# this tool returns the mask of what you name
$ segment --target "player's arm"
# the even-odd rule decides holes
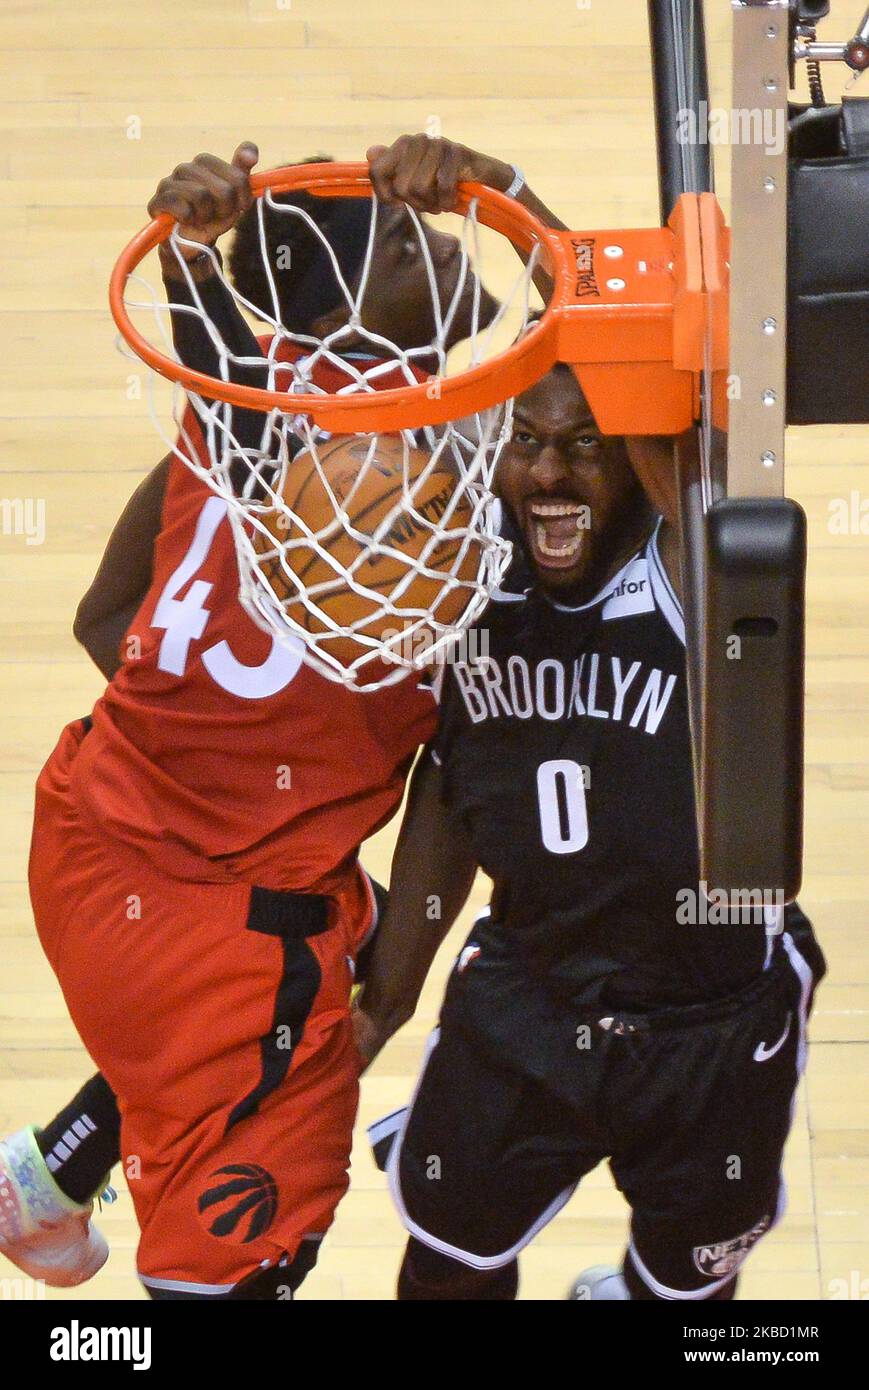
[[[234,225],[250,203],[249,174],[259,155],[255,146],[244,141],[229,164],[208,155],[200,155],[191,164],[178,166],[172,175],[160,183],[148,209],[151,216],[169,213],[178,219],[181,234],[197,243],[193,248],[179,247],[180,257],[189,262],[188,271],[207,312],[234,356],[262,357],[256,339],[209,259],[196,259]],[[79,605],[72,630],[106,678],[111,679],[121,665],[120,643],[149,588],[152,579],[154,545],[160,529],[163,502],[171,454],[156,467],[135,492],[112,532],[96,577]],[[180,312],[171,314],[176,350],[188,367],[219,376],[219,356],[198,315]],[[160,246],[161,267],[170,302],[191,305],[195,303],[183,268],[173,250]],[[251,412],[238,411],[234,430],[243,443],[253,441],[263,425]],[[263,374],[251,368],[244,379],[247,384],[263,384]],[[237,379],[243,380],[244,368],[237,368]]]
[[[177,166],[172,175],[162,180],[147,208],[152,218],[168,212],[177,219],[179,235],[194,244],[175,248],[162,243],[159,250],[161,269],[169,303],[173,342],[179,358],[187,367],[213,377],[221,377],[221,357],[212,332],[205,325],[203,313],[230,356],[226,365],[230,380],[237,384],[262,388],[268,386],[268,367],[259,344],[218,269],[221,260],[215,247],[220,237],[233,228],[252,203],[249,174],[259,158],[257,146],[247,140],[239,145],[229,163],[212,154],[199,154],[191,162]],[[238,408],[233,413],[233,434],[242,448],[257,448],[261,442],[264,420],[262,413]],[[214,256],[202,253],[213,249]]]
[[[176,218],[178,235],[194,245],[159,245],[160,266],[171,304],[197,308],[196,297],[190,287],[191,280],[205,310],[234,356],[263,357],[258,342],[217,270],[221,261],[215,247],[220,237],[232,229],[251,205],[250,173],[258,159],[258,148],[247,140],[239,145],[229,163],[211,154],[199,154],[191,162],[177,166],[172,175],[161,180],[147,208],[151,218],[167,213]],[[172,312],[171,320],[176,349],[186,366],[219,376],[219,354],[198,313]],[[258,366],[243,367],[231,362],[231,378],[245,384],[262,384],[263,372]],[[214,250],[214,259],[203,252]]]
[[[390,880],[389,903],[377,933],[368,977],[354,1008],[354,1029],[357,1045],[367,1066],[393,1033],[412,1017],[435,953],[466,902],[474,880],[477,865],[468,848],[467,837],[444,801],[441,769],[426,750],[419,762],[410,784],[408,803],[398,838]]]
[[[458,185],[462,182],[477,182],[505,193],[514,181],[514,169],[510,164],[452,141],[419,134],[400,137],[392,146],[374,145],[368,151],[371,180],[378,198],[386,202],[405,202],[420,212],[436,213],[451,211],[455,203]],[[565,231],[565,226],[525,183],[516,199],[548,227]],[[549,300],[553,287],[551,278],[541,266],[535,270],[534,283],[545,302]],[[528,254],[515,247],[524,263]]]
[[[123,637],[149,589],[152,580],[154,545],[160,530],[163,504],[171,455],[167,455],[137,488],[112,531],[95,578],[79,604],[73,626],[74,635],[109,681],[122,664],[119,648]]]
[[[653,507],[663,519],[657,542],[661,561],[678,598],[682,600],[682,582],[679,513],[679,480],[674,449],[675,441],[671,436],[627,436],[625,442],[631,465]],[[713,448],[720,447],[718,432],[713,431]],[[722,432],[721,438],[727,441]]]

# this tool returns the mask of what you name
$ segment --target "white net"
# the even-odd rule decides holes
[[[169,448],[226,503],[239,562],[240,601],[256,624],[288,645],[304,644],[304,659],[324,676],[362,690],[380,688],[447,656],[502,579],[510,558],[510,545],[500,535],[492,485],[498,458],[512,428],[512,401],[460,421],[388,434],[330,435],[308,414],[244,409],[175,388],[173,410],[178,435],[166,430],[155,407],[152,416]],[[482,285],[481,232],[474,203],[464,218],[446,278],[426,225],[410,207],[406,211],[424,263],[433,331],[430,341],[407,348],[371,328],[367,307],[379,292],[372,275],[381,220],[390,215],[373,199],[361,267],[348,283],[327,233],[305,207],[266,192],[254,206],[268,302],[251,302],[225,274],[219,255],[209,250],[214,272],[207,295],[179,252],[194,245],[174,231],[168,244],[177,255],[179,293],[167,304],[149,289],[145,303],[131,299],[129,286],[147,284],[138,273],[128,283],[126,307],[155,313],[166,354],[177,359],[179,315],[200,333],[211,376],[293,394],[348,396],[425,384],[425,393],[438,395],[446,377],[481,363],[529,327],[534,255],[494,301]],[[297,240],[301,222],[327,257],[345,307],[322,337],[286,328],[274,252],[276,219],[295,219],[285,241]],[[269,330],[258,342],[243,325],[251,314]],[[217,315],[212,301],[216,281],[227,306]]]

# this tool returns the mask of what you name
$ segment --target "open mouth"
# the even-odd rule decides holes
[[[546,568],[568,568],[576,564],[582,552],[588,527],[588,508],[567,499],[554,499],[546,502],[539,500],[526,502],[526,533],[530,540],[536,562]]]

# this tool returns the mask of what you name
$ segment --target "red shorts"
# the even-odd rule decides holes
[[[38,932],[81,1038],[118,1096],[122,1120],[121,1152],[141,1231],[137,1268],[144,1282],[158,1289],[221,1293],[262,1267],[294,1259],[302,1240],[325,1233],[346,1185],[360,1069],[348,1020],[353,958],[372,921],[371,887],[360,869],[348,874],[347,888],[325,899],[268,891],[247,885],[170,880],[142,854],[83,819],[69,793],[69,771],[85,730],[80,722],[67,728],[38,781],[30,869],[31,896]]]

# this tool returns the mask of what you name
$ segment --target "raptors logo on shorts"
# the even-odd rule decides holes
[[[693,1250],[693,1263],[700,1273],[710,1278],[718,1279],[729,1276],[736,1272],[746,1258],[754,1244],[765,1234],[772,1224],[772,1219],[768,1214],[747,1232],[730,1240],[708,1245],[697,1246]]]
[[[277,1213],[277,1186],[273,1177],[266,1169],[254,1164],[231,1164],[217,1170],[210,1175],[211,1186],[199,1197],[198,1208],[210,1233],[219,1238],[227,1238],[246,1244],[264,1234],[271,1226]]]

